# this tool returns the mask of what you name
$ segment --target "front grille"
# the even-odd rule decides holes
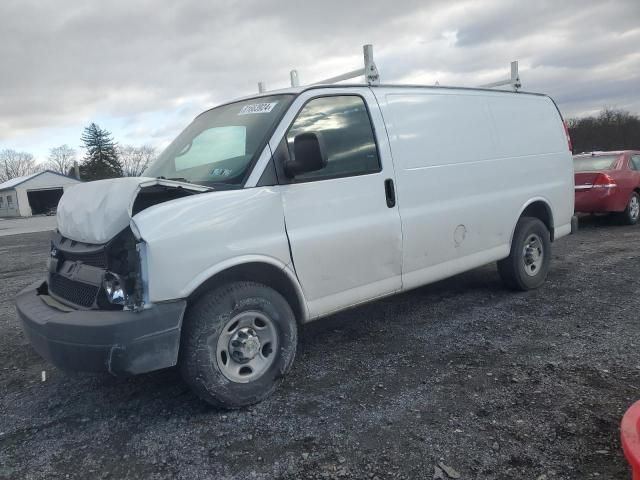
[[[78,261],[84,264],[96,267],[105,269],[107,266],[106,255],[104,251],[95,252],[91,253],[85,253],[73,252],[63,250],[60,252],[64,259],[70,261]]]
[[[92,307],[95,301],[99,291],[99,287],[71,280],[58,274],[54,273],[50,275],[49,290],[55,295],[76,305],[88,308]]]
[[[56,248],[61,259],[73,262],[80,262],[87,265],[103,269],[107,268],[107,257],[104,245],[91,244],[75,241],[64,237],[57,231],[52,239],[52,248]]]

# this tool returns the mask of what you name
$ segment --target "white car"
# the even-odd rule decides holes
[[[573,165],[564,123],[553,101],[545,95],[463,88],[323,85],[265,93],[216,107],[198,116],[140,177],[84,183],[66,191],[59,205],[47,279],[18,294],[17,310],[31,344],[43,357],[64,368],[136,374],[179,365],[187,383],[207,402],[228,408],[256,403],[270,394],[293,364],[299,325],[357,305],[433,282],[494,261],[507,287],[524,290],[540,287],[550,269],[551,243],[575,229]]]

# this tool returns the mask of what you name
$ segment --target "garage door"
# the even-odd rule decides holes
[[[54,188],[56,189],[34,190],[28,190],[27,193],[29,203],[33,215],[44,214],[53,214],[63,193],[63,188]]]

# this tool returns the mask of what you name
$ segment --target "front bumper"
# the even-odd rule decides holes
[[[186,305],[185,300],[157,304],[148,309],[137,312],[131,311],[80,310],[62,311],[46,303],[38,292],[43,282],[39,282],[19,293],[16,299],[16,307],[25,335],[37,353],[53,364],[63,369],[86,371],[106,371],[116,375],[137,374],[174,366],[177,362],[182,321]]]

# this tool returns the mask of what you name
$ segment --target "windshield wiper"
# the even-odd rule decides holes
[[[186,178],[182,177],[173,177],[169,178],[164,176],[160,176],[155,178],[160,179],[161,179],[173,181],[178,181],[188,183],[192,183],[194,182],[189,182]]]
[[[192,184],[193,185],[197,185],[214,191],[213,187],[212,187],[205,185],[198,184],[194,182],[190,181],[183,177],[174,177],[168,178],[164,176],[158,176],[157,179],[161,179],[165,180],[174,181]]]

